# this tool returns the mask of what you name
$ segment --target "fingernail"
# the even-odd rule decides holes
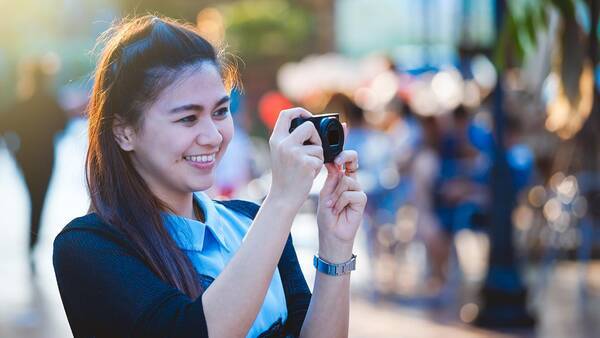
[[[327,207],[331,207],[333,204],[333,200],[328,200],[326,203]]]

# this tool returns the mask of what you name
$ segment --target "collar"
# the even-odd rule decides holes
[[[162,213],[163,218],[177,244],[181,249],[186,250],[202,251],[206,231],[210,231],[219,244],[229,253],[230,249],[226,242],[222,227],[221,219],[215,206],[213,201],[203,192],[198,192],[193,194],[194,201],[202,210],[205,217],[205,223],[170,213]]]

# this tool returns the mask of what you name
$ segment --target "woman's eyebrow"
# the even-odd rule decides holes
[[[204,106],[199,104],[186,104],[181,106],[174,108],[169,111],[171,113],[177,113],[185,111],[196,111],[200,112],[204,111]],[[218,100],[213,109],[229,101],[230,97],[226,95],[219,100]]]

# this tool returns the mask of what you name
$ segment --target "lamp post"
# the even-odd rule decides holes
[[[512,211],[516,203],[516,190],[511,180],[511,175],[506,156],[506,150],[504,144],[504,93],[502,85],[502,71],[499,70],[498,82],[493,93],[493,107],[495,142],[491,184],[492,200],[490,232],[490,251],[488,259],[488,270],[480,295],[482,306],[474,323],[479,326],[494,328],[532,327],[535,322],[526,309],[527,291],[523,284],[515,256],[515,250],[513,244],[513,226],[511,218]],[[506,0],[496,0],[495,19],[496,35],[499,36],[506,8]]]

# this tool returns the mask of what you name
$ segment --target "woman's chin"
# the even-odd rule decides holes
[[[214,178],[212,175],[210,178],[206,177],[207,178],[204,178],[202,183],[195,182],[194,184],[190,184],[191,189],[190,189],[192,192],[205,191],[210,189],[214,184]]]
[[[210,189],[214,184],[216,180],[215,175],[215,168],[217,163],[215,163],[209,168],[203,168],[200,170],[194,167],[192,172],[187,171],[181,174],[186,176],[185,180],[190,190],[194,192],[199,191],[204,191]]]

